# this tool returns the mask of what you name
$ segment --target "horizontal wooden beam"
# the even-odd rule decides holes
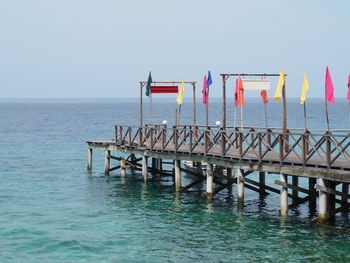
[[[315,187],[315,189],[321,191],[334,195],[338,195],[348,199],[350,199],[350,195],[333,189],[323,186],[316,184]]]
[[[310,194],[310,191],[306,189],[293,185],[283,182],[279,180],[275,180],[274,183],[278,185],[283,187],[288,188],[301,192],[308,194]]]

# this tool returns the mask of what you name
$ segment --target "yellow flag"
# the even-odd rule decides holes
[[[279,101],[281,97],[282,93],[282,88],[285,82],[284,69],[282,68],[280,73],[278,82],[274,97],[275,102],[276,101]]]
[[[306,79],[306,75],[304,72],[304,77],[302,91],[300,99],[300,103],[303,104],[305,103],[306,97],[306,92],[309,88],[309,84],[307,78]]]
[[[182,104],[183,97],[184,91],[184,82],[182,81],[180,88],[179,94],[177,98],[177,102],[179,105]]]

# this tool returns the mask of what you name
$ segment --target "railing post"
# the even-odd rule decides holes
[[[279,134],[279,155],[281,165],[283,163],[284,151],[284,134]]]
[[[120,145],[123,145],[123,128],[121,125],[119,129],[120,137]]]
[[[131,132],[132,134],[132,129],[133,128],[129,127],[129,146],[133,146],[131,145],[132,135]]]
[[[308,144],[308,140],[309,136],[308,135],[308,131],[305,131],[304,135],[302,135],[302,144],[303,148],[302,149],[303,163],[304,167],[306,164],[306,160],[308,155],[309,149]]]
[[[192,149],[193,139],[193,130],[190,126],[189,134],[190,132],[189,137],[189,144],[190,150],[189,148],[190,152],[191,153],[192,153]]]
[[[177,126],[174,126],[174,139],[175,151],[177,151],[178,147],[178,133]]]
[[[115,142],[116,146],[118,143],[118,127],[119,126],[115,125]]]
[[[328,130],[326,137],[326,156],[327,166],[328,170],[330,168],[331,158],[331,143],[330,134],[331,134]]]
[[[257,132],[258,140],[258,144],[259,160],[261,163],[262,159],[261,161],[262,157],[262,137],[260,131],[258,134]]]
[[[241,160],[243,156],[243,136],[242,132],[239,132],[238,137],[239,135],[239,146],[238,144],[239,148],[239,154]]]
[[[162,148],[164,151],[166,140],[166,127],[164,127],[162,133]]]
[[[204,139],[205,149],[205,153],[207,153],[209,148],[210,139],[209,137],[210,133],[208,129],[207,128],[204,132]]]
[[[221,154],[223,155],[225,154],[226,146],[226,136],[225,138],[226,129],[222,128],[221,129]]]
[[[155,132],[154,128],[150,128],[151,143],[150,147],[151,146],[150,148],[153,148],[154,140],[154,130]]]

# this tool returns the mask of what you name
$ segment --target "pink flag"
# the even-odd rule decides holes
[[[331,104],[335,103],[334,94],[334,90],[332,81],[331,76],[329,72],[328,66],[327,65],[326,72],[325,83],[325,87],[326,91],[325,92],[326,100]]]
[[[203,85],[202,96],[203,102],[204,104],[208,104],[208,95],[207,90],[208,92],[207,85],[207,79],[206,75],[204,76]]]
[[[239,81],[237,77],[236,81],[235,90],[234,100],[235,106],[239,106]]]
[[[348,82],[348,91],[347,98],[350,103],[350,75],[349,73]]]

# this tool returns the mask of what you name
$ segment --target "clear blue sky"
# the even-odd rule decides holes
[[[345,97],[347,86],[347,77],[350,72],[350,1],[302,0],[287,1],[275,0],[238,1],[180,0],[173,1],[159,0],[155,1],[87,0],[0,0],[0,98],[36,98],[135,97],[139,95],[138,81],[146,79],[151,68],[154,80],[188,80],[201,82],[204,74],[211,68],[214,81],[211,95],[217,97],[221,95],[221,86],[220,73],[237,72],[278,72],[282,66],[288,75],[287,84],[287,97],[299,97],[302,80],[302,73],[306,72],[311,86],[308,96],[314,97],[323,95],[325,67],[329,65],[333,79],[336,97]],[[233,80],[228,87],[228,95],[232,96]]]

